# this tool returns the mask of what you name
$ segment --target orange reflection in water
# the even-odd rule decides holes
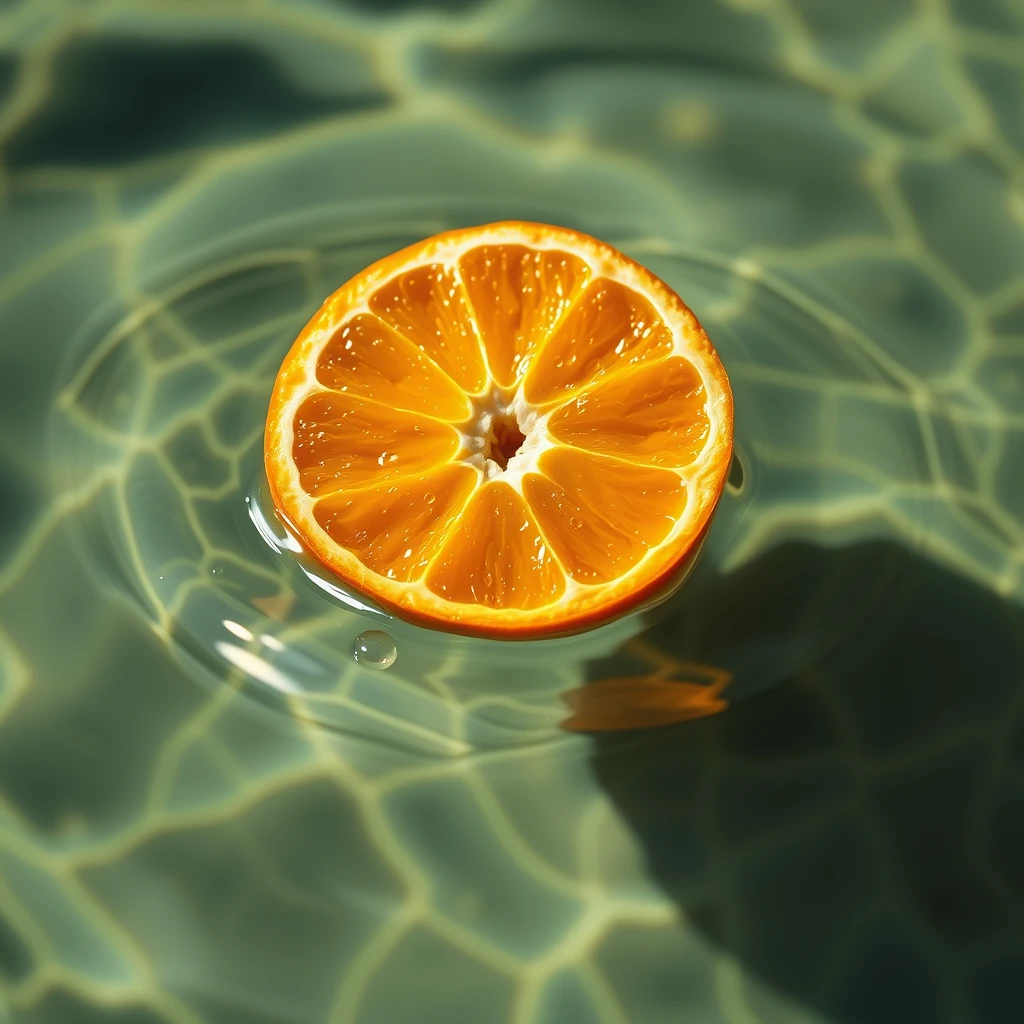
[[[565,693],[561,697],[572,713],[561,725],[564,730],[576,732],[621,731],[664,726],[716,714],[728,708],[728,702],[720,696],[733,678],[733,674],[717,667],[694,663],[673,661],[644,676],[617,677],[598,681]]]

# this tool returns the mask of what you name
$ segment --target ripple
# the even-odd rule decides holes
[[[104,576],[212,686],[236,680],[261,703],[334,729],[437,756],[556,740],[567,714],[563,697],[588,680],[606,678],[626,659],[640,676],[657,668],[636,654],[648,631],[676,664],[708,663],[709,654],[688,628],[706,607],[717,609],[719,641],[710,664],[734,678],[726,698],[739,700],[811,664],[853,633],[887,583],[809,573],[786,595],[789,619],[769,633],[729,628],[752,595],[729,587],[745,564],[791,541],[838,545],[890,534],[896,520],[904,543],[923,532],[925,517],[912,485],[928,476],[907,390],[852,326],[800,293],[767,278],[757,265],[628,231],[628,225],[585,221],[566,210],[516,209],[463,201],[441,211],[396,204],[381,212],[338,207],[257,226],[157,275],[133,310],[109,307],[87,325],[73,350],[56,404],[54,450],[87,510],[78,529],[84,551]],[[578,636],[517,643],[457,637],[410,625],[346,587],[309,560],[269,509],[262,473],[262,431],[268,396],[280,359],[325,294],[373,260],[438,230],[512,215],[576,225],[624,249],[676,288],[701,318],[729,371],[736,400],[736,457],[725,494],[692,576],[625,617]],[[403,657],[385,673],[353,653],[353,639],[384,633]]]

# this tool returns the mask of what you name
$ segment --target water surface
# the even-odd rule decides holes
[[[880,3],[463,0],[174,5],[0,2],[0,1019],[16,1022],[402,1023],[941,1022],[1017,1020],[1024,1004],[1024,193],[1020,107],[1024,9],[1012,0]],[[265,513],[260,470],[262,422],[274,370],[291,340],[328,291],[374,258],[444,228],[504,217],[547,219],[592,231],[639,259],[680,291],[714,338],[735,386],[740,461],[696,572],[669,602],[580,637],[521,646],[444,638],[393,619],[297,559]],[[653,730],[585,731],[621,678],[727,703],[718,714]],[[383,670],[351,656],[367,629],[393,636],[398,660]]]

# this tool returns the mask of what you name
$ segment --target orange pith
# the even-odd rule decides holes
[[[610,246],[570,229],[520,222],[505,222],[441,234],[375,263],[333,293],[299,336],[279,370],[266,427],[265,460],[274,506],[314,557],[345,581],[401,615],[456,632],[520,638],[570,632],[623,612],[680,572],[697,548],[726,481],[732,453],[732,395],[724,369],[693,313],[663,282]]]

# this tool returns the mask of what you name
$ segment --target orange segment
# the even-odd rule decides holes
[[[470,414],[471,407],[463,391],[410,342],[372,315],[361,314],[344,323],[324,346],[316,365],[316,377],[325,387],[355,395],[370,397],[388,395],[395,408],[415,412],[450,421],[463,420]]]
[[[453,270],[437,263],[413,269],[396,276],[376,291],[370,299],[370,307],[383,321],[408,338],[444,370],[459,387],[470,393],[477,393],[485,387],[487,376],[483,356],[459,281]]]
[[[709,420],[705,409],[706,397],[701,375],[692,363],[681,357],[639,366],[631,373],[616,376],[584,393],[552,415],[549,425],[551,435],[563,443],[652,465],[683,467],[692,463],[705,446],[709,430]]]
[[[427,574],[426,583],[430,591],[447,600],[468,605],[482,604],[492,608],[534,609],[549,604],[565,590],[565,577],[547,548],[534,518],[520,495],[504,482],[487,484],[479,490],[463,513],[460,532],[450,539]],[[472,544],[465,539],[472,536]]]
[[[492,376],[501,385],[510,386],[521,376],[530,355],[566,313],[590,274],[587,264],[577,257],[560,250],[533,250],[521,245],[487,245],[472,249],[460,258],[459,267],[486,350]]]
[[[451,464],[412,480],[401,480],[388,487],[333,494],[318,501],[314,507],[315,518],[335,542],[351,552],[367,567],[387,578],[408,581],[420,578],[432,556],[457,520],[477,483],[477,472],[464,465]]]
[[[418,415],[393,411],[384,406],[347,395],[329,392],[315,394],[305,400],[295,414],[292,459],[298,471],[300,486],[314,498],[342,489],[360,488],[369,484],[382,485],[401,477],[423,472],[451,459],[459,447],[459,435],[450,426]]]
[[[672,346],[672,334],[659,318],[650,302],[620,283],[606,279],[599,279],[592,282],[533,361],[524,381],[524,395],[530,403],[544,404],[561,397],[609,372],[668,354]]]
[[[538,473],[525,474],[522,490],[541,528],[565,571],[575,580],[585,583],[603,583],[620,577],[669,534],[686,503],[686,489],[678,475],[665,470],[636,466],[567,448],[553,448],[542,455],[538,463]]]
[[[573,230],[540,224],[507,222],[443,233],[380,260],[336,290],[300,334],[278,371],[265,433],[265,466],[275,508],[308,552],[339,579],[395,614],[444,630],[514,639],[572,632],[622,614],[650,595],[669,592],[695,556],[725,484],[732,455],[732,398],[725,370],[692,312],[664,282],[605,243]],[[681,714],[673,692],[667,714]]]

